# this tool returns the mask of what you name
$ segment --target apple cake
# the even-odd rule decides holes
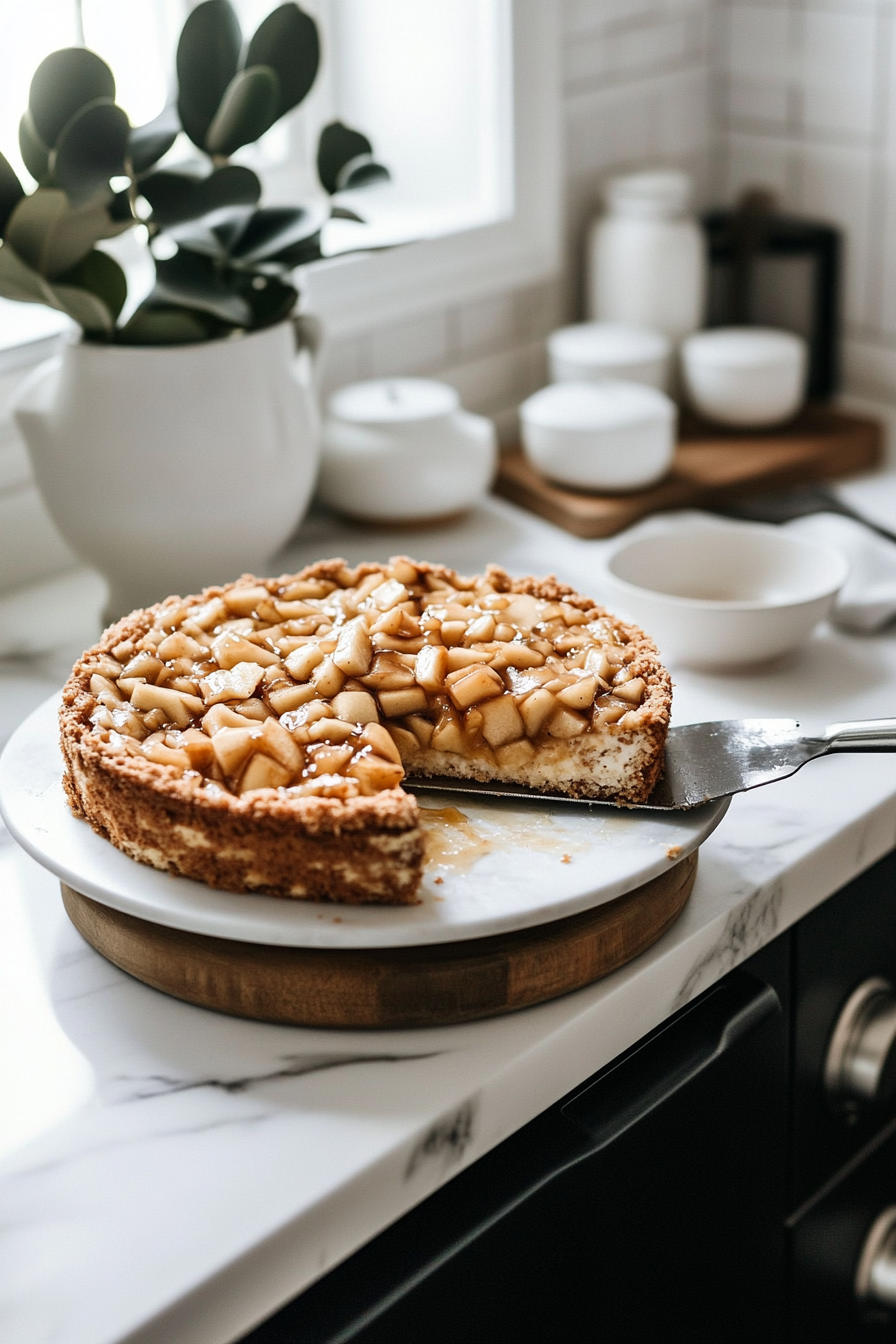
[[[650,639],[555,579],[512,578],[498,566],[468,578],[446,567],[398,557],[387,564],[322,561],[294,575],[262,580],[252,577],[133,613],[115,625],[78,661],[64,690],[60,721],[66,791],[72,810],[133,859],[228,890],[347,902],[414,902],[423,864],[424,838],[416,800],[400,786],[405,774],[513,782],[579,797],[637,803],[647,799],[661,771],[671,698],[671,682]]]

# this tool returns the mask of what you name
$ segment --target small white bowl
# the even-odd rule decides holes
[[[553,382],[592,381],[614,378],[643,383],[663,391],[667,388],[671,354],[671,343],[665,335],[650,328],[619,323],[593,322],[572,325],[553,331],[547,341],[551,378]]]
[[[675,405],[663,392],[637,383],[616,380],[597,382],[568,382],[552,384],[531,396],[519,407],[524,453],[539,472],[558,482],[585,489],[624,492],[651,485],[666,475],[674,456],[677,414]]]
[[[682,344],[681,354],[684,382],[688,396],[696,411],[706,418],[729,425],[760,428],[779,424],[791,418],[803,403],[808,363],[806,342],[794,333],[770,328],[729,327],[702,331],[689,336]]]
[[[766,525],[718,524],[678,528],[635,539],[620,547],[608,562],[608,578],[616,599],[655,639],[663,655],[671,661],[706,670],[736,670],[762,665],[794,651],[829,612],[848,575],[848,564],[839,552]]]

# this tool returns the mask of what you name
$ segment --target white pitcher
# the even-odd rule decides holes
[[[110,589],[106,615],[109,620],[174,593],[191,593],[208,584],[227,581],[247,570],[261,572],[303,517],[315,480],[319,456],[319,420],[313,387],[310,324],[298,318],[232,339],[178,346],[106,346],[83,341],[66,345],[61,355],[37,368],[20,392],[14,413],[27,445],[37,483],[50,514],[75,553],[104,574]]]

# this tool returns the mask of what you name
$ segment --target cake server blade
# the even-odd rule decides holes
[[[622,806],[650,810],[671,811],[686,810],[791,776],[807,762],[831,753],[896,751],[896,718],[830,724],[814,737],[801,732],[797,721],[789,719],[754,719],[714,721],[673,727],[666,738],[664,775],[644,804]],[[578,805],[619,806],[611,802],[573,798],[564,794],[538,791],[521,786],[438,777],[405,779],[402,786],[413,792],[439,792],[511,799],[573,803]]]

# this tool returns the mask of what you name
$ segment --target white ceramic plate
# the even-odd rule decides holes
[[[189,931],[241,941],[292,946],[354,948],[431,944],[486,936],[546,923],[611,900],[647,882],[696,849],[716,827],[727,809],[728,799],[685,813],[664,815],[573,805],[465,799],[459,815],[456,796],[427,795],[423,808],[443,806],[454,811],[455,823],[432,817],[433,849],[423,880],[420,905],[354,907],[223,892],[184,878],[171,876],[131,860],[70,813],[61,785],[62,766],[57,727],[58,696],[40,706],[15,732],[0,761],[0,808],[9,830],[30,855],[73,888],[107,905],[146,920]]]

